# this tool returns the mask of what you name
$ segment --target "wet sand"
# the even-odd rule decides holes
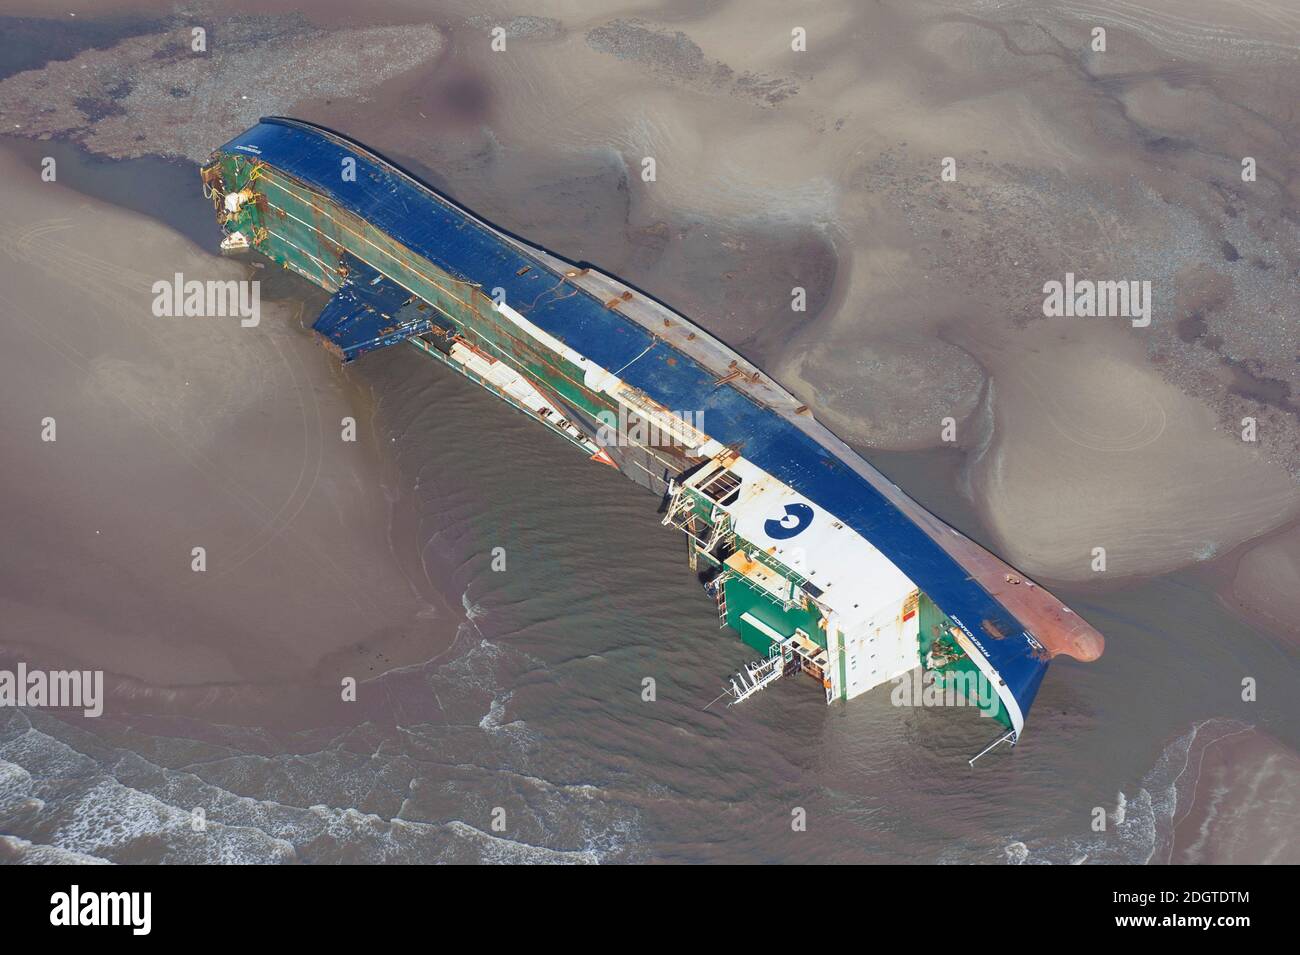
[[[1257,543],[1243,547],[1235,559],[1235,571],[1229,580],[1218,583],[1228,602],[1259,619],[1263,628],[1295,638],[1300,637],[1300,527],[1292,526],[1267,537]]]
[[[1292,350],[1300,316],[1293,291],[1300,264],[1292,124],[1284,105],[1294,99],[1296,16],[1271,6],[1229,11],[1151,1],[1060,10],[1049,4],[824,6],[797,14],[809,49],[790,50],[790,13],[780,3],[668,10],[659,22],[611,2],[565,18],[536,17],[522,6],[484,15],[474,4],[442,4],[415,30],[409,6],[377,6],[369,18],[406,46],[377,73],[341,49],[380,49],[391,37],[327,4],[305,22],[272,5],[256,29],[239,20],[214,31],[217,77],[193,78],[179,53],[116,86],[172,40],[171,32],[138,36],[0,82],[1,121],[72,138],[113,157],[160,151],[192,157],[272,107],[338,127],[419,168],[480,213],[571,258],[589,260],[672,304],[763,363],[844,437],[868,449],[939,447],[945,418],[957,421],[957,445],[972,453],[966,482],[999,548],[1025,571],[1048,580],[1090,578],[1092,548],[1107,547],[1110,578],[1156,573],[1215,557],[1296,518],[1300,424]],[[1124,319],[1043,319],[1041,285],[1066,273],[1152,281],[1156,305],[1151,328],[1132,329]],[[233,78],[255,72],[277,35],[317,51],[300,81],[274,104],[237,100]],[[160,126],[153,99],[164,72],[187,105]],[[1093,20],[1110,30],[1105,54],[1086,48]],[[1248,149],[1260,168],[1257,182],[1241,183],[1239,156]],[[1242,447],[1240,418],[1258,420],[1258,442]],[[491,51],[488,30],[501,22],[508,49]],[[939,179],[942,157],[957,160],[956,182]],[[790,310],[793,287],[808,290],[807,311]],[[641,178],[643,157],[657,162],[654,182]],[[86,106],[109,97],[106,116]],[[1147,442],[1159,419],[1171,430]],[[1067,372],[1045,384],[1042,370]]]
[[[819,11],[803,25],[820,41],[801,60],[773,36],[780,13],[726,8],[663,25],[595,17],[521,39],[508,55],[491,54],[477,31],[452,22],[452,56],[420,88],[416,123],[379,133],[476,209],[570,257],[588,259],[675,305],[767,366],[846,438],[869,450],[938,447],[944,417],[957,419],[957,444],[970,454],[965,481],[997,548],[1028,572],[1050,580],[1100,580],[1090,565],[1093,547],[1107,548],[1106,583],[1207,561],[1294,519],[1300,509],[1296,480],[1298,421],[1287,398],[1300,315],[1291,292],[1299,260],[1284,111],[1250,118],[1234,102],[1246,86],[1254,100],[1280,109],[1276,85],[1295,82],[1268,20],[1235,28],[1248,70],[1215,54],[1200,71],[1180,65],[1185,34],[1170,24],[1130,36],[1111,23],[1111,59],[1063,50],[1077,24],[1029,5],[1017,10],[1035,24],[983,22],[944,10]],[[1043,319],[1041,285],[1068,272],[1151,279],[1158,304],[1151,329],[1132,329],[1124,319]],[[1271,172],[1247,190],[1220,157],[1245,136]],[[1215,117],[1194,145],[1171,145],[1195,130],[1167,125],[1190,96],[1197,115]],[[575,179],[618,194],[606,207],[564,203]],[[883,34],[900,44],[863,62],[846,38]],[[443,96],[469,89],[474,107],[453,116],[437,108]],[[939,182],[938,158],[959,153],[958,182]],[[812,290],[808,313],[790,311],[790,288]],[[1240,417],[1258,420],[1258,442],[1240,441]],[[643,156],[657,160],[657,181],[640,180]]]
[[[1300,800],[1295,796],[1300,779],[1300,755],[1255,728],[1241,728],[1192,747],[1186,761],[1185,807],[1175,824],[1168,862],[1175,864],[1273,864],[1294,865],[1300,862]]]
[[[2,559],[5,655],[109,670],[121,699],[233,719],[258,689],[306,687],[316,701],[345,674],[363,680],[403,664],[429,659],[447,646],[464,616],[426,579],[401,528],[404,495],[384,457],[369,396],[335,367],[300,325],[302,303],[264,301],[260,325],[248,328],[230,318],[154,317],[152,283],[181,271],[189,279],[279,278],[200,250],[155,221],[81,197],[65,183],[40,184],[33,169],[6,154],[0,156],[3,197],[0,376],[6,465],[3,494],[8,542]],[[358,419],[358,442],[341,441],[341,418]],[[190,569],[195,546],[206,548],[207,571]],[[41,441],[42,418],[55,418],[56,441]]]
[[[30,150],[4,166],[0,375],[6,467],[3,518],[16,543],[1,566],[8,652],[44,662],[99,661],[116,675],[119,712],[150,717],[96,737],[39,715],[0,726],[3,825],[19,839],[119,861],[164,858],[695,860],[843,860],[999,861],[1018,844],[1032,861],[1145,861],[1177,817],[1181,858],[1263,859],[1268,845],[1234,846],[1201,822],[1255,813],[1264,834],[1291,810],[1234,787],[1223,804],[1180,800],[1143,819],[1135,803],[1166,791],[1142,773],[1184,749],[1165,742],[1213,715],[1256,720],[1288,749],[1208,754],[1263,784],[1297,742],[1295,708],[1274,685],[1256,712],[1239,701],[1241,669],[1288,683],[1295,659],[1241,620],[1285,639],[1294,607],[1297,426],[1296,325],[1295,14],[1267,4],[1243,9],[1150,0],[1057,10],[1053,3],[823,5],[793,13],[781,2],[639,9],[612,2],[550,20],[521,5],[319,5],[306,22],[280,1],[203,10],[218,39],[232,11],[269,16],[205,76],[175,56],[171,5],[74,0],[68,11],[144,10],[165,24],[60,35],[57,65],[0,79],[0,122],[121,157],[197,157],[272,109],[337,127],[397,159],[503,227],[629,280],[753,357],[871,457],[906,489],[1035,576],[1070,583],[1069,601],[1113,639],[1098,664],[1054,667],[1034,713],[1035,742],[953,790],[952,767],[983,745],[980,728],[872,704],[834,712],[784,684],[765,708],[726,724],[697,714],[744,648],[714,633],[708,607],[640,494],[481,406],[414,356],[382,353],[343,373],[302,332],[312,296],[291,283],[257,330],[149,316],[147,283],[179,268],[212,278],[245,274],[147,219],[33,181]],[[1154,323],[1041,317],[1041,285],[1068,272],[1154,282]],[[239,99],[279,29],[310,40],[317,60],[259,100]],[[1074,848],[1087,808],[1139,784],[1117,843]],[[217,844],[155,834],[190,804],[212,805],[230,825]],[[818,839],[775,845],[764,825],[796,799],[823,810]],[[617,694],[656,672],[670,709],[651,718]],[[369,70],[348,46],[366,37],[395,45],[402,70]],[[660,585],[632,593],[609,569],[611,552],[644,562]],[[483,553],[499,541],[524,548],[523,574],[482,573]],[[379,677],[358,709],[333,703],[343,673]],[[528,821],[507,840],[485,835],[483,813],[495,804]],[[515,469],[482,464],[481,425],[510,450]],[[332,423],[353,412],[363,440],[344,448]],[[1110,29],[1107,55],[1084,49],[1095,21]],[[39,444],[39,419],[59,418],[57,445]],[[1247,147],[1261,172],[1248,188],[1237,173]],[[209,547],[207,575],[188,570],[194,543]],[[492,53],[487,29],[505,23],[509,52]],[[107,823],[104,806],[143,823],[138,832]],[[809,30],[808,53],[788,49],[795,23]],[[1237,438],[1245,415],[1260,422],[1255,446]],[[957,183],[939,180],[940,159],[957,158]],[[1107,547],[1107,574],[1089,568],[1092,547]],[[942,418],[957,419],[955,448],[940,441]],[[791,287],[807,288],[808,311],[791,312]],[[641,180],[643,157],[657,159],[656,181]]]
[[[982,341],[977,352],[993,370],[988,430],[971,461],[968,479],[1003,556],[1017,566],[1033,566],[1049,578],[1085,581],[1158,573],[1217,557],[1234,542],[1263,534],[1300,514],[1294,480],[1281,468],[1270,464],[1259,449],[1219,430],[1209,409],[1163,380],[1124,333],[1113,329],[1109,336],[1083,332],[1069,318],[1040,322],[1015,334],[1015,351],[1004,341]],[[1105,548],[1105,571],[1096,570],[1093,548]]]

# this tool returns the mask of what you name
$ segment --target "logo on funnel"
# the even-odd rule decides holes
[[[805,504],[799,503],[785,504],[784,515],[778,519],[768,519],[764,525],[764,531],[772,539],[781,540],[793,538],[805,530],[811,523],[814,513],[812,508]]]

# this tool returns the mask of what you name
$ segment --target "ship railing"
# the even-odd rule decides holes
[[[711,530],[710,535],[704,548],[707,553],[712,553],[719,541],[728,535],[729,521],[724,514],[722,521],[710,524]]]
[[[730,691],[732,698],[728,703],[729,707],[744,701],[782,677],[785,672],[785,659],[781,652],[772,653],[773,648],[769,648],[769,656],[762,660],[754,661],[748,664],[731,679]]]
[[[679,485],[673,490],[670,505],[661,523],[665,526],[674,526],[681,529],[685,521],[684,515],[693,509],[693,501],[685,492],[685,487]]]
[[[1010,746],[1014,748],[1018,741],[1018,735],[1015,729],[1010,729],[992,742],[974,756],[967,760],[972,769],[976,761],[1004,742],[1010,742]]]
[[[772,592],[754,581],[744,574],[736,574],[737,578],[757,594],[761,596],[780,607],[786,613],[796,609],[802,609],[806,607],[806,596],[799,589],[796,596],[781,596]]]
[[[689,536],[704,554],[712,554],[717,545],[730,531],[730,525],[724,514],[722,521],[711,523],[698,518],[701,523],[705,523],[709,530],[707,537],[701,538],[695,531],[694,524],[697,519],[694,513],[695,501],[682,487],[678,487],[675,491],[669,507],[661,523],[666,526],[673,526]]]

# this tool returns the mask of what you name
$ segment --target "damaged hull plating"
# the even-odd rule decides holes
[[[819,680],[829,701],[848,699],[920,667],[948,686],[989,686],[987,709],[1016,740],[1051,659],[1058,654],[1091,661],[1102,652],[1102,636],[1042,588],[926,511],[815,420],[807,407],[726,346],[673,311],[602,273],[570,263],[495,229],[357,143],[312,124],[271,117],[219,149],[201,173],[231,248],[250,247],[334,294],[313,328],[326,346],[344,362],[397,342],[408,342],[509,402],[587,454],[669,500],[664,522],[686,533],[689,559],[719,603],[719,619],[766,657],[732,682],[733,703],[786,672],[801,671]]]

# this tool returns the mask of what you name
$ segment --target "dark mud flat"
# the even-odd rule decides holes
[[[105,49],[129,37],[163,31],[171,22],[167,18],[145,15],[109,14],[102,16],[84,18],[0,16],[0,80],[25,70],[38,69],[50,61],[68,59],[87,49]]]

